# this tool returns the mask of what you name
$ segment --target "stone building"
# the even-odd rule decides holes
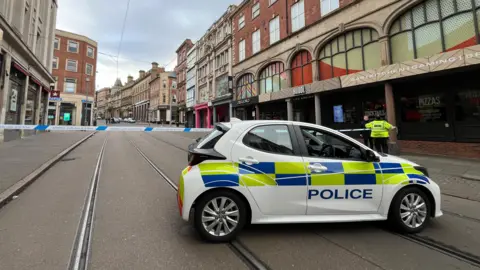
[[[193,47],[193,43],[190,39],[186,39],[178,48],[176,51],[177,55],[177,65],[175,68],[175,75],[176,73],[178,92],[177,90],[178,104],[178,122],[183,124],[185,122],[186,100],[186,88],[187,66],[187,52]]]
[[[54,39],[57,11],[57,4],[55,0],[2,0],[0,6],[0,124],[22,124],[31,125],[43,123],[48,124],[48,101],[50,87],[54,86],[54,79],[51,74],[52,66]],[[12,140],[35,133],[35,131],[23,130],[0,130],[0,142]]]
[[[231,16],[233,27],[233,68],[235,88],[235,100],[232,104],[238,117],[244,119],[287,119],[316,123],[337,129],[358,128],[364,115],[384,117],[399,129],[390,136],[391,150],[471,157],[480,157],[480,107],[478,101],[480,94],[480,77],[475,75],[480,71],[480,2],[457,0],[312,0],[262,1],[244,0]]]
[[[133,90],[132,87],[134,83],[133,78],[134,77],[129,75],[127,78],[127,81],[121,90],[121,110],[120,108],[122,118],[128,118],[133,117],[132,95]]]

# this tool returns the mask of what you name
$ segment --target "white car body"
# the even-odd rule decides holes
[[[251,224],[284,223],[311,223],[387,220],[391,202],[397,192],[408,185],[415,185],[422,188],[433,200],[432,205],[434,210],[431,216],[438,217],[442,216],[439,186],[428,177],[419,173],[415,168],[419,164],[391,155],[381,155],[347,135],[326,127],[302,122],[261,120],[259,121],[236,121],[221,124],[231,129],[214,145],[214,150],[225,157],[225,160],[206,160],[198,165],[190,166],[183,170],[179,186],[178,201],[182,218],[187,222],[190,217],[190,212],[197,198],[209,190],[218,188],[231,189],[239,192],[247,201],[251,210]],[[359,148],[373,151],[379,158],[379,162],[371,162],[293,155],[273,154],[257,150],[244,144],[243,139],[250,130],[263,125],[277,125],[300,126],[314,129],[337,136]],[[241,168],[254,170],[260,168],[256,174],[245,174]],[[318,173],[311,171],[316,165],[328,170]],[[255,160],[260,164],[247,164],[241,161]],[[345,171],[350,167],[355,168],[349,173]],[[200,141],[198,148],[205,142]],[[272,168],[271,162],[275,162]]]

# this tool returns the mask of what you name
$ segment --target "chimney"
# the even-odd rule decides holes
[[[133,81],[133,76],[129,75],[127,78],[127,82],[129,83]]]
[[[158,67],[158,63],[156,62],[152,62],[152,70],[156,70]]]
[[[145,71],[144,70],[140,70],[139,73],[139,79],[144,77],[145,75]]]

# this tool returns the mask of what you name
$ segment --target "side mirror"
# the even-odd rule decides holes
[[[366,150],[365,155],[367,162],[379,162],[380,160],[380,158],[371,150]]]

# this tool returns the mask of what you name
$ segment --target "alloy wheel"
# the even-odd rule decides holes
[[[400,217],[404,224],[410,228],[414,229],[420,227],[425,222],[427,215],[427,205],[424,199],[419,194],[413,193],[408,193],[402,200],[400,206]]]
[[[239,209],[236,203],[231,199],[227,197],[216,197],[211,200],[206,204],[202,211],[202,223],[205,230],[210,234],[214,236],[224,236],[229,234],[234,231],[237,226],[239,222],[240,217],[239,213]]]

